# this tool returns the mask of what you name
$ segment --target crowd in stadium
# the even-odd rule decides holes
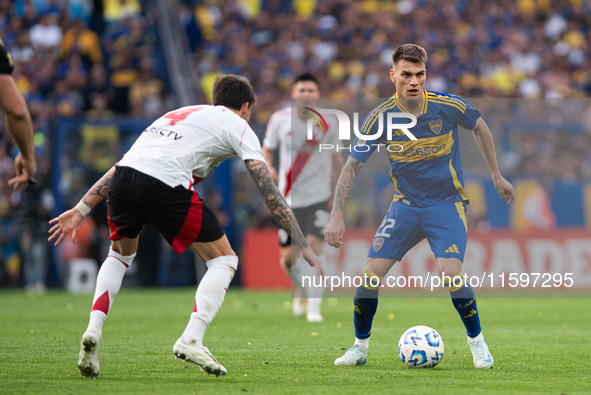
[[[591,162],[588,153],[591,148],[591,117],[583,99],[591,95],[591,2],[579,0],[438,1],[434,0],[364,1],[326,0],[307,1],[249,0],[187,0],[176,3],[178,17],[187,35],[189,65],[199,103],[208,101],[214,77],[220,73],[242,74],[250,79],[259,98],[251,119],[253,128],[262,138],[269,115],[288,103],[291,79],[304,70],[318,75],[324,98],[370,98],[391,96],[393,87],[388,77],[392,51],[399,43],[416,42],[429,50],[427,89],[454,93],[469,98],[553,98],[578,114],[577,128],[558,133],[536,127],[536,111],[528,115],[533,126],[521,128],[518,134],[508,136],[493,128],[501,152],[508,176],[544,176],[573,179],[591,178]],[[124,117],[151,119],[169,109],[170,86],[158,41],[157,14],[151,7],[155,2],[132,0],[17,0],[0,0],[0,37],[11,53],[15,64],[13,77],[26,99],[33,119],[39,184],[25,191],[12,192],[6,183],[14,171],[11,157],[16,149],[4,128],[0,134],[0,238],[2,283],[18,283],[20,260],[25,268],[46,255],[47,220],[55,214],[50,166],[56,121],[59,117],[83,117],[102,120]],[[236,207],[261,225],[267,221],[253,192],[236,195]],[[94,181],[74,177],[85,170],[81,169],[71,177],[60,181],[59,188],[68,193],[79,183],[88,186]],[[28,274],[33,284],[44,281],[41,268]]]

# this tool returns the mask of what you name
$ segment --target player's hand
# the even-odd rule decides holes
[[[516,196],[513,185],[507,181],[504,177],[501,176],[494,179],[493,180],[495,188],[500,195],[503,201],[507,202],[507,204],[511,204]]]
[[[329,222],[325,230],[325,241],[330,245],[334,247],[339,248],[342,244],[342,238],[345,232],[345,225],[342,212],[334,212],[336,213],[331,213],[330,217]]]
[[[303,249],[302,250],[302,255],[305,260],[312,266],[316,268],[316,275],[322,278],[326,275],[321,261],[315,254],[312,249],[309,246]]]
[[[61,214],[60,216],[49,221],[49,224],[54,226],[50,228],[48,241],[51,242],[56,239],[55,246],[58,246],[71,231],[72,233],[72,240],[75,244],[77,235],[81,223],[84,218],[78,209],[73,208]]]
[[[36,171],[36,162],[34,158],[30,159],[25,159],[20,152],[15,159],[14,164],[16,172],[16,176],[8,181],[9,186],[13,187],[14,191],[18,189],[22,186],[26,186],[30,182],[32,177]]]

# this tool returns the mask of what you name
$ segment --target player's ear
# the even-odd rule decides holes
[[[394,68],[389,70],[390,80],[394,83],[396,83],[395,72]]]
[[[249,120],[250,116],[250,103],[248,102],[244,102],[240,109],[240,116],[247,121]]]

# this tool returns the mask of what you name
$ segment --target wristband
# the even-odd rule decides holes
[[[81,199],[75,207],[82,215],[84,217],[85,217],[90,213],[92,209],[82,200]]]

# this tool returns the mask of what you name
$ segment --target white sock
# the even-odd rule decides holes
[[[292,281],[293,288],[292,295],[293,298],[301,298],[301,299],[305,298],[305,291],[302,287],[302,270],[301,265],[298,264],[298,259],[292,256],[292,266],[283,265],[285,268]]]
[[[292,263],[291,267],[287,268],[290,276],[292,280],[296,286],[301,287],[302,285],[302,277],[303,273],[302,271],[302,267],[299,262],[300,258],[293,259],[293,256],[292,259]]]
[[[316,275],[316,268],[309,265],[307,261],[302,257],[298,260],[297,264],[301,267],[302,275],[310,279],[306,281],[306,287],[304,287],[307,293],[308,297],[308,301],[312,303],[312,306],[317,306],[319,307],[323,297],[324,289],[321,278]],[[326,260],[324,253],[318,256],[324,267]]]
[[[469,342],[478,341],[484,341],[484,339],[481,331],[476,337],[472,338],[468,336]]]
[[[366,351],[368,350],[369,340],[369,338],[363,339],[359,339],[357,337],[354,344],[358,345],[364,349]]]
[[[196,344],[200,346],[203,344],[203,338],[207,327],[212,321],[219,310],[224,300],[227,289],[235,273],[238,263],[238,256],[222,256],[206,262],[208,269],[198,286],[195,297],[195,307],[188,324],[183,333],[182,338],[183,342],[190,344]]]
[[[102,330],[104,322],[121,287],[122,280],[126,271],[131,264],[136,254],[127,256],[123,256],[110,249],[107,257],[103,263],[97,275],[97,279],[89,323],[87,329],[93,328],[98,332],[99,338],[102,334]]]

